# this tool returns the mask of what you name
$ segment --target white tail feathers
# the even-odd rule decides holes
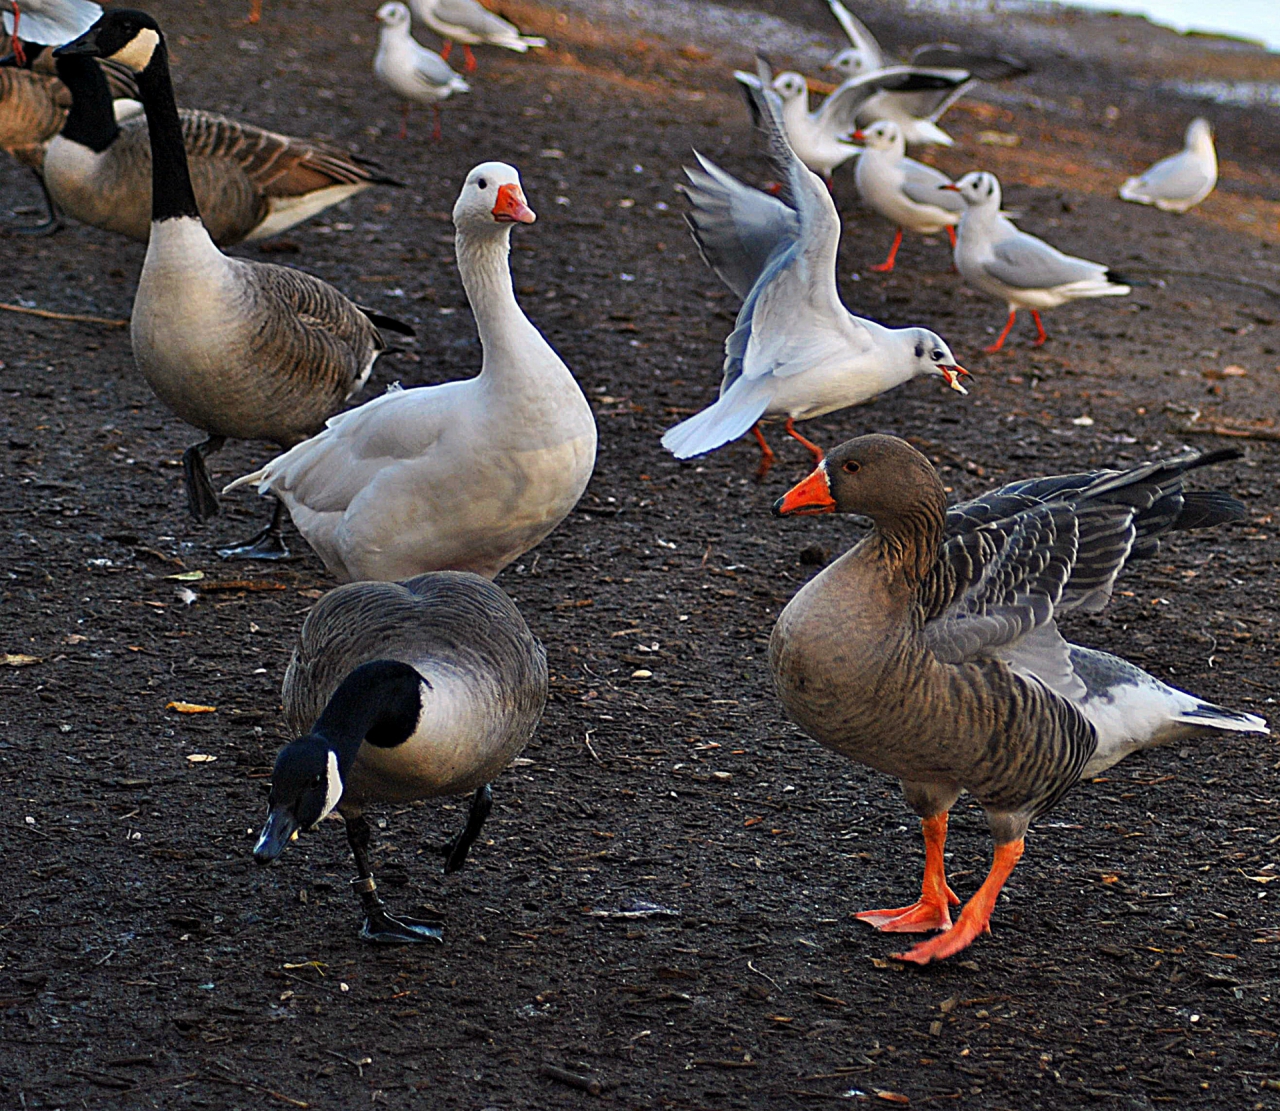
[[[744,380],[740,379],[720,399],[706,409],[668,430],[662,438],[662,445],[677,458],[685,459],[711,451],[745,434],[764,414],[771,396],[767,391],[751,391],[742,387]]]

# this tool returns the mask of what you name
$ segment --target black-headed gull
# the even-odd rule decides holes
[[[26,65],[26,57],[21,40],[33,43],[54,46],[61,45],[83,34],[102,16],[103,8],[90,0],[9,0],[12,9],[2,14],[4,30],[10,37],[13,54],[19,65]]]
[[[426,104],[433,108],[435,118],[433,138],[438,140],[441,136],[439,102],[456,93],[469,92],[469,86],[461,76],[454,72],[442,56],[421,46],[410,34],[411,15],[407,6],[397,0],[391,0],[380,7],[376,17],[382,25],[374,66],[375,74],[390,88],[404,99],[400,139],[406,136],[411,101]]]
[[[965,207],[964,201],[952,192],[943,190],[941,186],[950,184],[950,179],[939,170],[906,157],[902,131],[893,121],[878,121],[870,127],[854,132],[850,138],[863,144],[864,150],[855,168],[855,179],[862,202],[897,226],[896,234],[886,261],[869,268],[878,272],[892,272],[905,228],[924,236],[946,230],[953,248],[956,242],[954,229]]]
[[[978,80],[996,81],[1027,74],[1028,66],[1008,55],[989,55],[948,44],[929,44],[916,47],[905,66],[889,66],[881,48],[870,31],[838,0],[828,0],[831,9],[850,43],[827,62],[823,68],[834,69],[846,80],[874,75],[888,68],[926,71],[948,71],[949,76],[942,82],[935,76],[930,84],[899,90],[886,89],[878,93],[857,113],[859,122],[866,124],[882,119],[895,121],[902,128],[907,143],[951,146],[954,140],[937,126],[937,119]]]
[[[1211,125],[1205,118],[1195,118],[1187,128],[1184,149],[1177,154],[1157,162],[1139,176],[1130,178],[1120,187],[1119,196],[1126,201],[1152,205],[1163,211],[1183,213],[1204,200],[1215,188],[1218,168]]]
[[[1047,338],[1038,312],[1076,299],[1123,295],[1131,292],[1126,280],[1102,264],[1064,254],[1042,240],[1020,230],[1000,212],[1001,188],[995,175],[985,172],[970,172],[953,184],[938,188],[958,192],[967,205],[958,225],[954,261],[963,279],[973,287],[1005,301],[1009,309],[1008,320],[996,343],[985,349],[988,354],[1000,351],[1013,326],[1018,307],[1029,309],[1038,329],[1034,346],[1041,346]]]
[[[546,39],[539,37],[522,35],[516,26],[486,8],[476,0],[411,0],[414,15],[425,23],[446,41],[441,55],[447,60],[455,42],[463,44],[466,73],[474,72],[476,64],[471,45],[492,45],[523,53],[532,48],[546,47]]]
[[[958,380],[964,372],[940,337],[925,328],[891,329],[849,313],[839,299],[835,271],[841,224],[834,202],[818,177],[806,169],[788,144],[782,122],[782,104],[775,93],[761,84],[750,86],[769,144],[771,160],[791,203],[747,187],[699,155],[700,169],[686,170],[693,212],[688,219],[704,257],[732,290],[746,297],[725,347],[724,375],[717,402],[666,432],[661,443],[679,459],[707,453],[753,430],[762,450],[761,477],[774,459],[757,425],[763,419],[785,419],[786,431],[820,459],[823,452],[794,430],[794,421],[817,417],[872,398],[919,375],[936,375],[961,394],[967,392]]]
[[[801,74],[789,71],[770,78],[763,66],[759,75],[737,70],[734,75],[747,91],[749,105],[754,105],[752,90],[766,81],[782,101],[782,117],[786,133],[797,157],[810,169],[830,183],[833,170],[862,149],[849,141],[849,136],[872,105],[879,105],[884,109],[870,118],[895,120],[911,142],[952,143],[928,120],[912,116],[912,110],[946,97],[969,77],[961,70],[932,70],[898,66],[851,79],[838,86],[812,113],[809,109],[808,84]],[[897,100],[885,101],[890,90]]]

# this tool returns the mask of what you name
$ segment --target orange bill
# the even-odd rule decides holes
[[[947,384],[954,390],[966,395],[968,391],[960,381],[960,377],[972,377],[971,373],[959,365],[939,365],[938,369],[940,370]]]
[[[508,183],[499,187],[495,204],[492,210],[492,214],[496,222],[517,222],[529,225],[535,221],[536,215],[527,204],[522,189],[518,184]]]
[[[776,501],[773,506],[773,513],[777,516],[802,515],[814,515],[835,512],[836,504],[832,497],[825,465],[821,465],[808,476]]]

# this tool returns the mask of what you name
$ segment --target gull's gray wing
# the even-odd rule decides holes
[[[866,122],[872,122],[881,103],[890,102],[894,105],[893,111],[885,114],[935,121],[943,115],[947,109],[975,83],[975,79],[964,69],[924,69],[912,67],[895,67],[908,74],[894,85],[885,85],[873,104],[867,104],[859,114]]]
[[[929,111],[917,111],[910,106],[919,103],[927,107],[947,97],[954,98],[969,79],[968,74],[961,70],[925,69],[909,66],[893,66],[852,78],[844,82],[826,98],[813,115],[815,120],[827,134],[841,136],[857,127],[859,117],[868,101],[880,94],[891,94],[896,98],[903,98],[902,102],[913,116],[924,118],[929,115]]]
[[[1015,289],[1049,289],[1075,282],[1103,278],[1107,269],[1104,265],[1064,254],[1042,240],[1009,226],[1013,234],[994,244],[992,257],[984,261],[983,267],[991,277]]]
[[[695,150],[700,168],[684,168],[689,184],[684,190],[694,209],[686,218],[704,260],[738,297],[745,300],[771,258],[794,244],[799,232],[799,218],[796,212],[779,199],[741,183]]]
[[[927,204],[951,212],[959,214],[963,212],[966,204],[962,196],[956,191],[941,189],[943,185],[950,184],[950,179],[943,173],[935,168],[909,158],[903,158],[901,165],[905,174],[902,191],[911,200],[919,204]]]
[[[1024,75],[1030,71],[1026,64],[1008,55],[988,55],[947,43],[921,45],[914,50],[909,59],[910,65],[922,67],[960,69],[968,71],[971,76],[982,80],[993,81]]]
[[[1186,200],[1197,196],[1216,180],[1207,170],[1203,162],[1193,152],[1185,150],[1177,154],[1157,162],[1136,179],[1132,184],[1126,183],[1125,190],[1144,199],[1173,201]]]
[[[847,37],[852,47],[859,52],[868,71],[880,70],[884,64],[883,52],[875,38],[866,26],[859,20],[838,0],[828,0],[831,11]]]
[[[482,36],[494,35],[501,37],[518,34],[517,27],[489,10],[475,0],[439,0],[435,9],[435,15],[443,22],[466,28]]]

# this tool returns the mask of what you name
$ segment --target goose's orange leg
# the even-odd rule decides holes
[[[814,455],[815,465],[822,463],[825,456],[823,450],[817,445],[806,438],[796,431],[793,418],[788,417],[784,426],[786,433],[798,441]]]
[[[900,247],[903,237],[903,229],[898,227],[889,253],[884,263],[871,265],[869,269],[876,272],[887,273],[893,271],[895,265],[896,255]]]
[[[758,421],[751,429],[761,449],[762,455],[756,476],[757,482],[761,481],[767,476],[777,457],[764,438]]]
[[[910,906],[886,910],[858,912],[855,917],[884,932],[923,932],[948,929],[952,926],[948,906],[959,904],[960,900],[946,883],[944,853],[948,822],[947,811],[922,820],[922,830],[925,842],[926,859],[920,900]]]
[[[984,883],[966,905],[954,926],[945,932],[917,945],[905,953],[894,953],[895,958],[920,964],[925,964],[951,956],[965,949],[981,934],[990,932],[989,920],[1000,891],[1024,852],[1024,841],[1020,839],[996,846],[992,867]]]
[[[987,354],[991,354],[999,352],[1002,348],[1005,341],[1010,333],[1015,321],[1016,315],[1016,309],[1010,309],[1009,315],[1004,329],[994,344],[984,349]]]

